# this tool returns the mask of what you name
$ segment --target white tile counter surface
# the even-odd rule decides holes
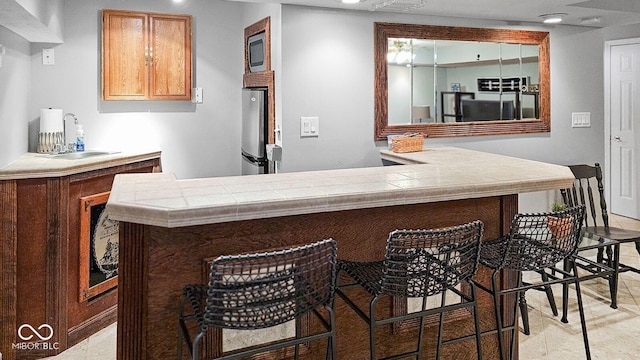
[[[4,167],[0,168],[0,180],[12,180],[36,178],[58,177],[123,165],[153,159],[160,158],[161,154],[160,150],[154,149],[154,150],[119,152],[72,160],[53,157],[51,155],[36,153],[27,153]]]
[[[419,164],[409,165],[317,171],[181,180],[177,180],[173,174],[166,173],[144,174],[121,174],[116,176],[107,206],[112,219],[164,227],[180,227],[241,220],[356,209],[485,197],[549,190],[570,187],[574,178],[568,167],[450,147],[441,147],[404,155],[397,154]]]

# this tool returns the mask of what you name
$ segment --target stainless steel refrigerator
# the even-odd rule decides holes
[[[242,130],[241,141],[242,163],[242,175],[261,174],[269,173],[269,162],[266,156],[266,148],[265,143],[268,138],[267,133],[268,128],[267,123],[267,93],[266,89],[261,89],[254,88],[250,89],[243,89],[242,96]]]

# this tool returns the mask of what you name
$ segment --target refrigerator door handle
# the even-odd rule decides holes
[[[264,164],[266,161],[266,159],[257,157],[250,154],[242,150],[242,156],[250,162],[260,164]]]

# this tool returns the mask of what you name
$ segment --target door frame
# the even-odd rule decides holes
[[[604,181],[607,186],[605,186],[605,199],[608,204],[612,204],[611,193],[612,176],[611,167],[611,118],[610,114],[611,108],[611,64],[610,60],[611,52],[611,48],[614,46],[640,44],[640,37],[626,39],[612,40],[605,41],[604,56],[604,140],[604,173]],[[609,212],[611,212],[611,208],[609,208]]]

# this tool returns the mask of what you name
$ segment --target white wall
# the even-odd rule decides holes
[[[531,24],[516,26],[499,21],[489,21],[370,12],[354,12],[283,5],[282,17],[283,25],[282,49],[283,75],[283,125],[285,142],[282,169],[286,171],[380,165],[379,150],[387,144],[373,142],[373,37],[373,22],[378,21],[457,26],[512,28],[549,31],[551,35],[551,133],[435,139],[426,139],[426,146],[450,145],[560,164],[591,163],[603,160],[603,79],[602,70],[603,36],[601,30],[588,28]],[[299,116],[318,116],[320,120],[320,136],[316,138],[299,138]],[[570,123],[571,112],[591,112],[592,128],[572,129]],[[524,196],[525,209],[546,208],[548,196]]]
[[[30,103],[31,95],[30,80],[31,76],[30,45],[27,41],[4,28],[0,26],[0,44],[5,47],[6,52],[2,59],[2,65],[0,69],[0,168],[26,152],[27,147],[28,121],[30,113]]]
[[[66,0],[64,15],[64,44],[57,46],[27,43],[0,27],[0,43],[8,47],[0,73],[0,167],[27,150],[26,135],[29,122],[36,120],[42,107],[57,107],[76,114],[85,127],[87,147],[116,149],[144,145],[158,145],[163,149],[163,169],[184,178],[237,174],[240,170],[239,145],[240,90],[243,70],[243,28],[266,16],[272,16],[272,64],[276,74],[276,117],[283,129],[284,158],[281,171],[286,171],[373,166],[380,165],[378,150],[387,144],[373,142],[373,21],[547,30],[551,32],[551,99],[552,133],[425,140],[427,146],[450,145],[563,164],[603,161],[603,40],[640,36],[640,26],[628,26],[601,30],[575,27],[544,27],[537,24],[515,27],[502,22],[368,12],[357,12],[265,4],[227,2],[220,0],[191,0],[181,5],[143,0]],[[100,12],[104,8],[194,14],[194,62],[195,85],[204,89],[204,104],[165,102],[102,102],[99,98]],[[320,116],[320,137],[300,139],[299,134],[300,116]],[[570,114],[574,111],[591,111],[592,128],[571,129]],[[41,65],[42,47],[55,47],[56,66]]]
[[[602,65],[603,38],[600,30],[575,27],[543,27],[537,24],[515,27],[499,21],[487,21],[369,12],[353,12],[292,6],[283,6],[283,84],[285,145],[283,167],[286,171],[357,166],[378,166],[380,162],[377,151],[386,144],[373,142],[373,22],[379,21],[487,27],[518,28],[549,31],[551,35],[551,106],[552,129],[551,134],[537,134],[438,139],[426,139],[426,146],[452,145],[562,164],[601,161],[603,157],[602,122],[603,114]],[[320,116],[320,138],[299,138],[299,116]],[[591,111],[593,127],[585,129],[571,129],[570,114],[577,111]]]
[[[282,170],[287,172],[316,169],[344,168],[380,165],[380,158],[373,140],[373,23],[368,12],[337,11],[289,6],[282,6],[282,77],[283,127],[283,155]],[[319,138],[300,138],[300,120],[301,116],[319,116]]]
[[[41,48],[48,45],[34,45],[32,56],[32,103],[29,116],[33,119],[39,116],[39,109],[47,107],[61,108],[66,112],[75,113],[85,128],[86,147],[117,150],[151,146],[159,146],[162,150],[162,163],[165,171],[174,172],[180,178],[204,177],[240,174],[240,98],[243,68],[243,42],[242,3],[228,2],[217,0],[194,0],[175,5],[168,1],[129,0],[125,2],[117,0],[65,1],[64,37],[66,43],[54,47],[56,64],[52,67],[41,64]],[[100,101],[100,28],[102,8],[188,14],[193,15],[193,30],[194,86],[203,88],[204,103],[196,105],[189,102],[172,101],[162,102]],[[68,134],[74,127],[68,125]]]

